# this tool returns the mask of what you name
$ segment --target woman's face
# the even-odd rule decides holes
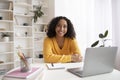
[[[67,32],[67,24],[66,20],[62,19],[61,19],[56,26],[56,30],[55,28],[56,33],[56,37],[64,37],[64,36]]]

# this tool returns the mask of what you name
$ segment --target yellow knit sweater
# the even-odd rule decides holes
[[[76,41],[76,39],[65,38],[64,45],[62,49],[60,49],[57,43],[55,38],[50,38],[46,37],[44,40],[43,53],[44,57],[44,61],[48,63],[53,63],[60,62],[64,63],[67,62],[71,62],[71,54],[76,54],[74,53],[80,54],[80,51]]]

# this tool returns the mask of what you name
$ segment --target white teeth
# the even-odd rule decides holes
[[[58,33],[62,33],[64,32],[60,32]]]
[[[60,32],[60,34],[63,34],[63,32]]]

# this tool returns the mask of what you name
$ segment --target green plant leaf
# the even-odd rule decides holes
[[[41,15],[45,15],[44,14],[41,9],[42,9],[42,6],[38,6],[37,8],[36,6],[36,10],[32,12],[34,12],[34,16],[33,19],[34,17],[34,22],[37,22],[38,16],[39,18],[43,16]]]
[[[2,32],[1,35],[2,38],[6,37],[10,37],[10,35],[7,31],[7,33]]]
[[[95,42],[91,45],[91,47],[95,47],[99,42],[99,40]]]
[[[103,38],[107,37],[108,33],[108,30],[106,30],[104,34],[100,33],[99,36],[99,38],[103,39],[101,40],[100,40],[103,44],[98,47],[105,47],[105,43],[104,45],[105,41],[109,40],[111,39],[105,39]],[[99,40],[95,42],[91,45],[91,47],[95,47],[99,42]]]
[[[104,38],[104,36],[101,32],[99,35],[99,38]]]
[[[108,33],[108,30],[106,30],[104,34],[104,37],[107,37]]]

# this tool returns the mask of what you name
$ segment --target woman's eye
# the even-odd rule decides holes
[[[67,28],[67,26],[64,26],[64,28]]]
[[[60,25],[57,25],[57,27],[60,27]]]
[[[66,28],[68,27],[65,25],[57,25],[57,27],[60,27],[63,28],[61,27]]]

